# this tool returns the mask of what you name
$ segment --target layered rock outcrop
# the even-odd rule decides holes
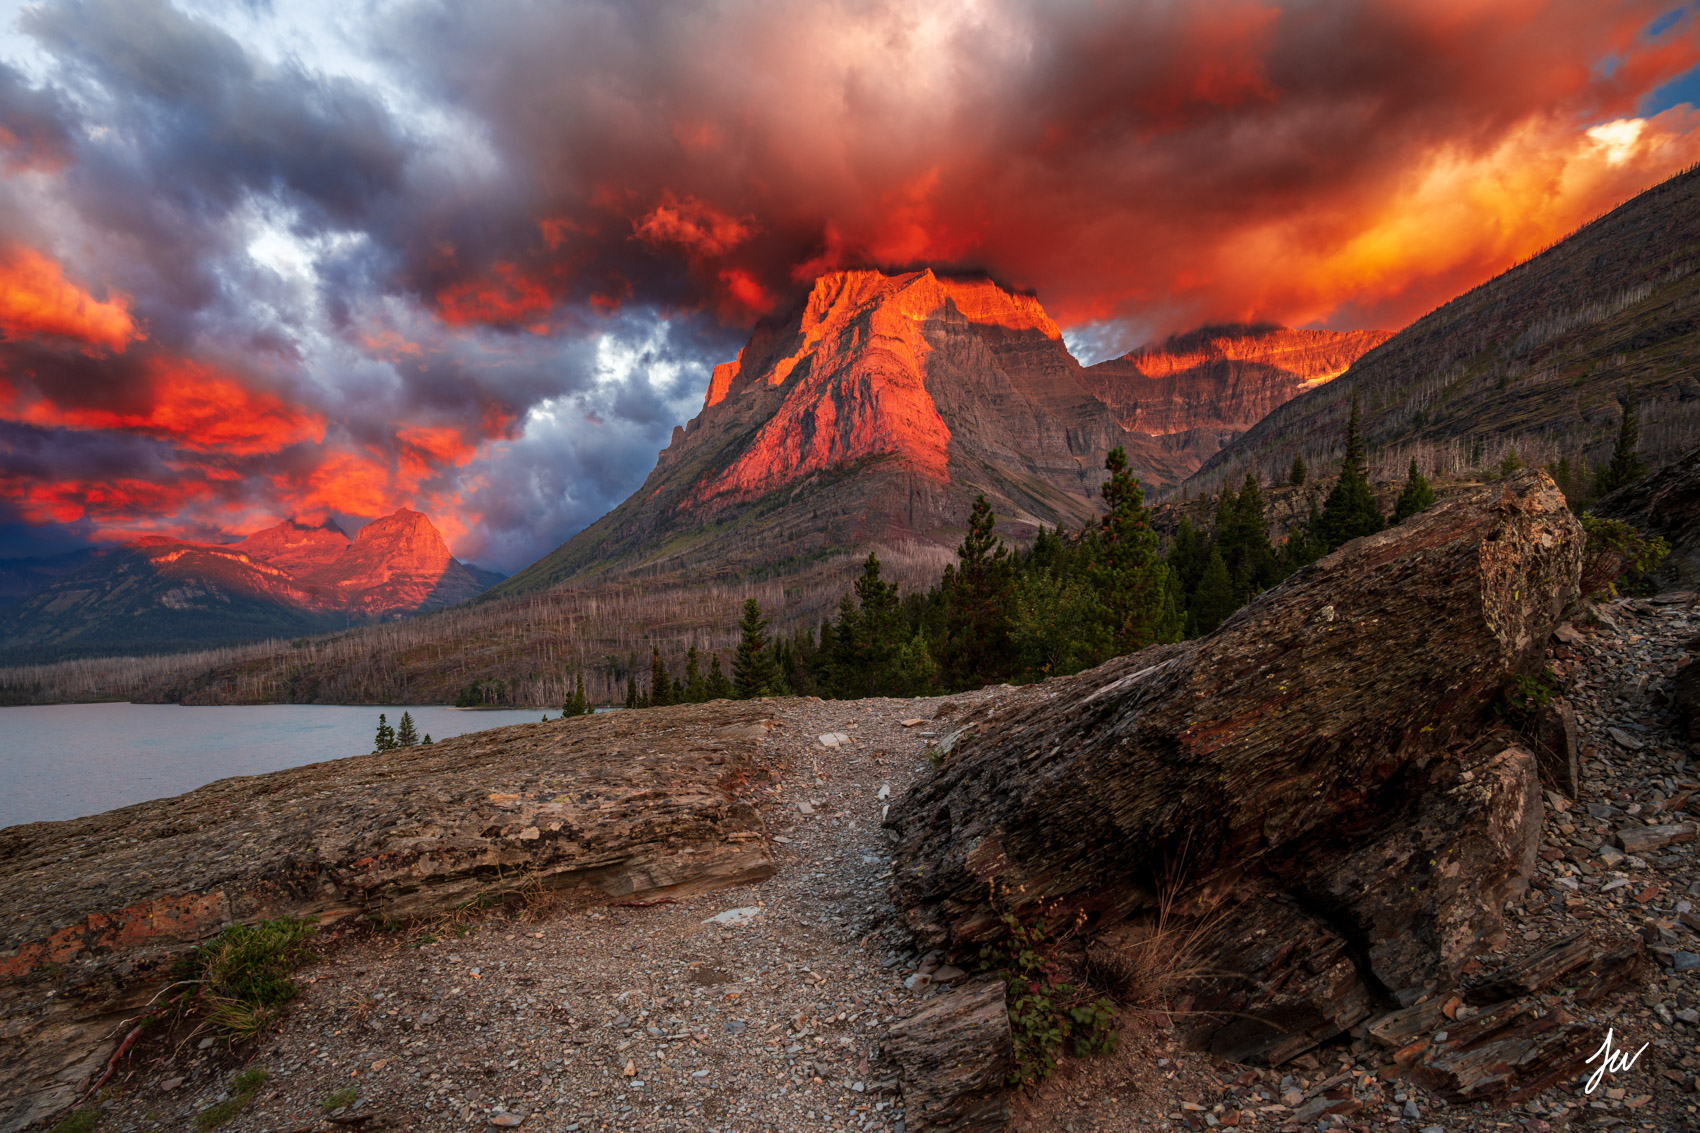
[[[400,918],[446,911],[478,898],[508,899],[522,884],[590,903],[759,881],[774,869],[768,833],[742,791],[761,771],[755,754],[768,728],[759,706],[721,702],[711,706],[576,718],[478,733],[426,747],[358,757],[255,777],[224,780],[186,795],[67,822],[30,824],[0,831],[0,907],[9,911],[0,933],[0,1129],[9,1133],[68,1104],[112,1051],[117,1024],[141,1011],[185,952],[231,923],[283,916]]]
[[[1696,449],[1632,484],[1623,487],[1600,499],[1592,508],[1595,514],[1628,522],[1646,535],[1664,537],[1671,548],[1668,556],[1653,572],[1653,581],[1664,587],[1691,590],[1700,589],[1700,449]]]
[[[1352,542],[1252,602],[1206,639],[1152,649],[1011,695],[993,715],[954,732],[939,776],[896,802],[887,821],[898,837],[894,884],[909,927],[923,943],[964,954],[1003,931],[1003,915],[1072,921],[1109,946],[1153,916],[1184,917],[1197,948],[1185,1026],[1199,1045],[1236,1059],[1278,1063],[1377,1015],[1412,1007],[1460,984],[1473,957],[1503,941],[1502,908],[1528,886],[1542,814],[1538,761],[1517,735],[1496,726],[1492,707],[1510,680],[1537,667],[1564,608],[1577,597],[1584,539],[1562,496],[1544,474],[1529,473],[1446,500],[1394,529]]]

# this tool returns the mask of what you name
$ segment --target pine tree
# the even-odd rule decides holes
[[[1219,550],[1213,548],[1191,604],[1190,627],[1195,636],[1210,633],[1241,605],[1227,563]]]
[[[1368,480],[1367,453],[1360,433],[1360,413],[1358,395],[1354,389],[1346,439],[1346,451],[1342,461],[1340,474],[1323,507],[1316,534],[1329,552],[1352,539],[1382,530],[1385,521]]]
[[[387,722],[385,714],[381,713],[376,731],[374,753],[391,751],[396,747],[396,735],[394,730]]]
[[[419,746],[419,737],[415,723],[410,712],[404,710],[395,732],[394,741],[397,747],[406,747]]]
[[[1288,478],[1288,483],[1295,487],[1302,486],[1305,482],[1308,474],[1308,470],[1301,454],[1295,456]]]
[[[655,706],[663,706],[672,703],[672,684],[658,646],[652,646],[650,693],[650,703]]]
[[[1514,448],[1510,448],[1498,467],[1498,472],[1501,477],[1509,476],[1525,467],[1525,463]]]
[[[881,577],[881,565],[875,554],[870,552],[862,572],[853,585],[858,605],[858,618],[861,630],[859,665],[861,675],[859,695],[875,695],[890,683],[890,671],[895,654],[908,638],[908,628],[895,585],[884,582]]]
[[[732,682],[736,699],[748,699],[770,694],[776,676],[766,634],[768,619],[762,615],[757,601],[754,597],[746,599],[739,624],[740,638],[733,662]]]
[[[635,676],[629,676],[624,706],[628,709],[635,709],[640,707],[638,690]]]
[[[1157,538],[1151,527],[1138,480],[1128,470],[1126,453],[1119,445],[1107,454],[1105,466],[1110,476],[1101,489],[1109,509],[1095,535],[1091,575],[1108,618],[1114,648],[1121,653],[1133,652],[1156,640],[1162,616],[1167,569],[1156,553]]]
[[[576,674],[574,689],[563,706],[562,713],[564,717],[572,717],[584,715],[590,713],[590,706],[583,681],[582,674]]]
[[[734,687],[723,671],[719,655],[716,653],[711,655],[710,670],[706,682],[709,699],[731,699],[734,694]]]
[[[1407,482],[1396,502],[1391,522],[1398,524],[1430,506],[1436,498],[1435,493],[1421,472],[1417,462],[1413,457],[1410,465]]]
[[[1610,462],[1597,471],[1594,488],[1595,497],[1603,496],[1612,491],[1641,479],[1647,472],[1647,467],[1638,454],[1639,434],[1637,409],[1633,386],[1629,386],[1623,401],[1619,432]]]
[[[429,733],[426,733],[421,742],[421,746],[429,746],[433,744],[433,740]]]
[[[698,646],[693,644],[688,648],[684,687],[684,701],[691,703],[703,703],[709,699],[708,685],[701,670]]]
[[[973,688],[1012,675],[1015,657],[1009,643],[1015,596],[1014,560],[994,529],[995,517],[986,496],[978,495],[972,509],[967,533],[959,546],[950,588],[944,592],[945,612],[945,633],[940,652],[946,685],[953,689]]]
[[[1227,537],[1219,542],[1241,604],[1257,593],[1273,585],[1280,577],[1277,555],[1269,536],[1266,508],[1261,489],[1255,477],[1248,471],[1240,493],[1234,502]]]

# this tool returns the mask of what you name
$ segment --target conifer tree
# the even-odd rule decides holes
[[[624,706],[628,709],[635,709],[640,707],[639,696],[635,676],[629,676]]]
[[[1638,454],[1639,434],[1637,409],[1633,386],[1629,386],[1623,401],[1619,432],[1610,462],[1597,472],[1594,490],[1595,496],[1601,496],[1642,478],[1647,473],[1647,467]]]
[[[591,710],[583,681],[582,674],[577,674],[575,678],[575,684],[573,692],[569,695],[562,709],[563,717],[573,717],[588,714]]]
[[[857,599],[858,647],[854,664],[856,676],[852,696],[874,695],[889,684],[891,666],[896,653],[906,640],[908,628],[895,585],[884,582],[881,576],[881,564],[874,553],[870,553],[853,587]]]
[[[759,605],[754,597],[746,599],[739,624],[740,638],[733,662],[732,682],[736,699],[748,699],[770,694],[776,678],[766,632],[768,621],[761,613]]]
[[[650,703],[655,706],[663,706],[672,703],[672,684],[658,646],[652,646],[650,693]]]
[[[1009,644],[1015,594],[1015,563],[1003,541],[994,533],[995,515],[985,495],[977,496],[969,518],[968,531],[958,549],[956,567],[949,590],[944,592],[945,634],[940,653],[948,688],[971,688],[1012,675],[1014,656]]]
[[[1218,541],[1240,603],[1280,580],[1278,557],[1269,537],[1266,508],[1261,489],[1254,475],[1248,471],[1240,493],[1235,500],[1226,536]]]
[[[706,682],[709,699],[731,699],[734,694],[734,687],[723,671],[719,654],[711,654],[710,670]]]
[[[394,729],[387,722],[385,714],[380,713],[379,721],[376,729],[374,753],[390,751],[396,747],[396,737]]]
[[[1382,530],[1385,521],[1368,480],[1367,453],[1360,433],[1360,413],[1358,395],[1354,389],[1347,432],[1346,447],[1339,476],[1322,509],[1315,533],[1329,552],[1355,538]]]
[[[404,710],[401,716],[396,729],[394,739],[395,746],[405,748],[419,745],[419,736],[415,723],[409,711]]]
[[[1565,456],[1549,468],[1549,473],[1563,494],[1570,509],[1580,516],[1588,501],[1587,486],[1583,475],[1579,474],[1578,468]]]
[[[1502,459],[1497,472],[1502,477],[1509,476],[1525,467],[1525,463],[1514,448],[1510,448]]]
[[[1407,482],[1396,502],[1391,522],[1398,524],[1430,506],[1436,498],[1435,493],[1420,470],[1417,461],[1413,458],[1410,465]]]
[[[706,680],[701,670],[698,646],[693,644],[688,648],[684,685],[684,701],[691,703],[702,703],[709,699],[709,694]]]
[[[429,746],[433,744],[433,740],[429,733],[426,733],[421,742],[421,746]]]
[[[1295,487],[1302,486],[1305,482],[1308,474],[1308,470],[1301,454],[1295,456],[1288,478],[1288,483]]]
[[[1226,562],[1219,549],[1213,548],[1191,604],[1190,627],[1194,635],[1203,635],[1211,632],[1241,605]]]
[[[1121,654],[1135,651],[1156,640],[1162,615],[1167,567],[1156,554],[1157,538],[1151,527],[1138,480],[1128,470],[1125,450],[1119,445],[1107,454],[1105,466],[1111,475],[1101,490],[1109,509],[1095,534],[1094,560],[1089,570],[1107,615],[1114,648]]]

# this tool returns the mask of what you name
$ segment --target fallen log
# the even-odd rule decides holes
[[[1541,814],[1537,760],[1503,731],[1490,733],[1491,709],[1512,677],[1534,672],[1563,609],[1577,598],[1584,535],[1547,476],[1532,471],[1444,501],[1393,529],[1352,542],[1261,596],[1205,639],[1155,648],[1003,697],[994,715],[962,725],[937,776],[896,802],[887,821],[897,836],[895,892],[909,927],[924,945],[960,953],[1002,931],[1001,915],[1078,919],[1090,931],[1154,909],[1162,899],[1200,920],[1203,967],[1214,974],[1196,986],[1194,1040],[1237,1059],[1280,1062],[1364,1019],[1455,983],[1468,959],[1503,937],[1500,907],[1527,887]]]

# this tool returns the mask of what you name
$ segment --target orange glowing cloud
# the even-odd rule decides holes
[[[183,359],[149,358],[143,369],[146,379],[137,408],[80,405],[64,406],[45,398],[23,403],[15,388],[0,388],[0,416],[32,425],[90,430],[114,430],[162,439],[185,451],[243,456],[274,453],[298,442],[323,440],[325,418],[271,394],[250,390],[233,378],[199,362]]]
[[[101,521],[122,520],[141,515],[174,515],[190,504],[208,498],[212,491],[206,484],[191,481],[167,485],[134,478],[46,481],[15,476],[0,477],[0,494],[15,506],[24,520],[30,523],[70,523],[86,519]]]
[[[663,193],[661,202],[634,226],[634,235],[652,246],[677,248],[694,257],[718,257],[747,240],[755,233],[752,220],[734,218],[691,196],[679,198],[669,191]]]
[[[400,504],[393,491],[391,470],[386,463],[369,456],[338,450],[323,452],[316,465],[302,473],[275,474],[270,478],[275,495],[293,513],[323,511],[365,516],[376,516],[390,513]]]
[[[458,430],[446,427],[410,426],[397,430],[397,482],[411,490],[448,467],[458,467],[468,462],[476,452],[475,447],[464,440]]]
[[[549,291],[536,281],[525,276],[513,262],[496,263],[492,278],[469,280],[443,289],[437,296],[439,309],[445,322],[453,326],[480,324],[504,326],[526,323],[549,311],[554,303]]]
[[[0,253],[0,337],[11,339],[43,338],[72,340],[91,350],[123,351],[130,342],[143,337],[129,313],[126,298],[117,294],[102,302],[66,278],[59,264],[28,247],[16,246]]]

